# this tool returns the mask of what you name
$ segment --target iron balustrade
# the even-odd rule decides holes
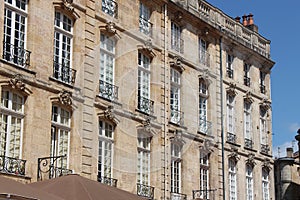
[[[244,140],[245,144],[245,147],[251,149],[253,149],[253,141],[250,139],[245,138],[245,142]]]
[[[169,199],[174,200],[187,200],[187,195],[185,194],[171,192],[170,195],[171,198]]]
[[[74,85],[73,84],[75,83],[76,74],[76,70],[75,70],[71,68],[67,65],[63,63],[64,64],[58,63],[54,61],[53,66],[53,77],[58,80],[65,83]]]
[[[117,187],[117,182],[118,180],[113,178],[101,176],[98,176],[98,182],[105,184],[110,186]]]
[[[249,77],[245,76],[244,77],[244,85],[249,86],[250,86],[250,83],[251,79]]]
[[[153,24],[148,20],[141,17],[139,19],[139,24],[140,32],[141,32],[151,37],[152,37],[152,34]]]
[[[207,67],[210,67],[210,54],[205,50],[201,50],[200,52],[200,56],[199,61],[200,63]]]
[[[270,145],[265,144],[261,144],[261,153],[268,154],[269,154],[270,149],[269,146]]]
[[[227,68],[227,75],[229,78],[233,78],[233,69],[231,69]]]
[[[206,118],[200,118],[199,123],[199,128],[198,126],[199,130],[198,131],[204,134],[211,135],[212,122],[206,120]]]
[[[63,163],[61,159],[63,159],[67,157],[66,155],[62,155],[64,156],[46,157],[38,158],[38,167],[37,180],[40,181],[44,180],[45,179],[50,179],[73,173],[73,170],[68,169],[63,167]],[[60,164],[57,162],[60,160]]]
[[[260,85],[260,90],[262,94],[265,94],[266,92],[266,87],[264,85]]]
[[[205,190],[193,190],[192,192],[193,196],[193,200],[206,200],[210,199],[214,200],[215,198],[215,193],[216,189],[207,189]]]
[[[137,195],[139,196],[146,197],[148,199],[154,199],[154,187],[142,184],[139,184],[138,182],[137,187]]]
[[[112,100],[117,100],[118,98],[118,87],[114,85],[104,81],[103,80],[99,80],[99,96],[101,96],[101,97],[114,101]]]
[[[183,126],[181,125],[184,125],[184,112],[178,111],[180,110],[172,109],[171,107],[170,121],[175,124]]]
[[[184,45],[184,40],[182,39],[176,39],[172,40],[171,44],[171,48],[178,52],[183,53],[184,53],[184,47],[183,49]]]
[[[147,114],[153,114],[154,103],[155,102],[147,98],[140,96],[138,96],[138,109],[142,112],[146,113]]]
[[[3,56],[2,54],[3,59],[9,62],[11,62],[20,66],[26,68],[29,66],[30,66],[30,56],[31,52],[27,50],[22,47],[14,46],[16,45],[11,44],[8,42],[3,41]]]
[[[236,135],[232,133],[229,133],[228,131],[227,136],[227,142],[234,143],[236,143]]]
[[[118,16],[118,3],[116,1],[110,0],[102,0],[102,11],[115,18],[119,17]]]
[[[9,174],[20,175],[25,175],[25,168],[26,160],[19,159],[5,156],[0,156],[0,172]]]

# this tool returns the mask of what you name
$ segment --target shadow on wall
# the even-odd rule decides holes
[[[300,200],[300,185],[292,182],[292,184],[291,182],[285,193],[283,196],[283,200]]]

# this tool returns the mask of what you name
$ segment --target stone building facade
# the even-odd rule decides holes
[[[31,0],[5,0],[0,2],[0,37],[2,38],[0,68],[1,112],[0,149],[0,173],[27,183],[52,178],[61,174],[74,173],[153,199],[274,199],[274,183],[271,143],[272,145],[270,73],[274,63],[270,57],[270,41],[260,35],[251,15],[243,16],[243,20],[231,18],[220,10],[205,1],[188,0],[51,0],[47,1]]]

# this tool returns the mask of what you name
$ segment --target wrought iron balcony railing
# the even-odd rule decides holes
[[[184,125],[184,112],[179,111],[171,108],[170,121],[175,124],[182,126]]]
[[[265,94],[266,92],[266,87],[264,85],[260,85],[260,90],[262,94]]]
[[[154,199],[154,187],[152,187],[147,185],[139,184],[138,182],[137,187],[137,195],[144,197],[148,199]]]
[[[99,80],[99,96],[103,97],[103,98],[111,100],[111,101],[119,99],[118,98],[118,87],[114,85],[109,83],[102,80]]]
[[[187,200],[187,195],[186,194],[176,193],[171,192],[170,195],[171,198],[169,199],[174,200]]]
[[[54,61],[53,66],[53,77],[58,80],[65,83],[74,85],[73,84],[75,83],[76,74],[76,70],[75,70],[64,64],[61,64]]]
[[[119,17],[118,16],[118,3],[116,1],[110,0],[102,0],[102,11],[115,18]]]
[[[21,47],[16,46],[7,42],[3,41],[3,56],[2,54],[3,59],[9,62],[13,63],[22,67],[27,68],[29,65],[30,67],[30,56],[31,52]]]
[[[207,51],[201,50],[199,58],[199,62],[205,66],[208,67],[210,67],[210,55]]]
[[[228,132],[227,135],[227,142],[234,143],[236,143],[236,135],[232,133]]]
[[[250,83],[251,79],[249,77],[245,76],[244,77],[244,85],[249,86],[250,86]]]
[[[10,157],[2,156],[0,156],[0,172],[10,174],[21,175],[25,175],[25,168],[26,160],[19,159]]]
[[[211,130],[212,126],[212,122],[206,120],[206,118],[200,118],[199,123],[199,130],[197,130],[201,133],[205,134],[210,135],[212,134]]]
[[[100,182],[107,185],[115,187],[117,187],[117,181],[119,180],[112,178],[108,177],[98,176],[98,182]]]
[[[184,53],[184,40],[182,39],[173,39],[171,42],[171,49],[173,49],[178,52],[180,53]]]
[[[192,191],[193,195],[193,200],[201,200],[199,199],[204,200],[215,199],[214,196],[215,198],[215,193],[216,189],[207,189],[205,190],[194,190]]]
[[[62,159],[66,159],[66,155],[62,155],[64,156],[48,157],[46,157],[38,158],[38,167],[37,180],[40,181],[47,179],[50,179],[73,173],[73,170],[68,169],[63,167],[63,163]]]
[[[227,77],[232,78],[233,78],[233,69],[231,69],[227,68]]]
[[[153,114],[154,110],[154,101],[150,100],[150,99],[142,97],[143,96],[138,96],[138,109],[142,112],[148,114]]]
[[[245,138],[245,142],[244,140],[245,144],[244,142],[246,148],[253,149],[253,141],[250,139]]]
[[[152,34],[153,24],[148,20],[141,17],[139,19],[139,24],[140,32],[141,32],[149,36],[150,37],[152,37]]]
[[[265,144],[261,144],[261,153],[268,154],[269,154],[270,149],[269,145]]]

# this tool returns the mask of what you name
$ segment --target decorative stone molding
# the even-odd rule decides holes
[[[138,126],[137,124],[137,129],[143,132],[151,135],[153,131],[151,127],[151,118],[149,117],[147,118],[142,121],[141,122]]]
[[[58,96],[59,96],[58,98],[60,103],[63,105],[70,106],[72,106],[72,93],[68,91],[61,91]]]
[[[269,101],[269,100],[265,98],[263,99],[262,100],[259,104],[260,108],[264,111],[266,112],[267,111],[271,108],[271,101]]]
[[[235,162],[239,161],[240,160],[240,156],[238,154],[238,149],[236,147],[232,147],[231,150],[232,153],[231,153],[227,156],[231,159],[235,160]]]
[[[74,7],[72,6],[73,0],[63,0],[64,7],[68,10],[72,12],[74,11]]]
[[[116,25],[115,23],[110,21],[111,22],[107,22],[106,25],[100,26],[99,25],[100,30],[104,31],[104,32],[110,36],[114,36],[118,39],[121,38],[117,31]]]
[[[269,171],[271,171],[272,167],[271,166],[271,161],[270,160],[266,158],[263,162],[262,164],[262,168],[267,169]]]
[[[9,85],[14,89],[21,90],[21,91],[25,91],[25,83],[23,81],[23,76],[19,74],[17,74],[13,76],[9,81]]]
[[[182,135],[182,131],[180,130],[176,130],[174,134],[173,132],[173,136],[170,137],[170,140],[171,142],[179,145],[182,146],[186,143],[185,142]]]
[[[249,91],[248,90],[244,96],[244,101],[251,104],[255,101],[254,100],[252,97],[252,93]]]
[[[230,84],[229,82],[229,87],[226,88],[226,91],[228,95],[235,97],[237,95],[236,88],[236,84],[235,84],[231,82]]]
[[[205,69],[201,72],[200,73],[198,77],[199,79],[203,79],[207,85],[207,86],[211,84],[212,82],[212,81],[209,74],[210,74],[209,70],[207,69]]]
[[[181,71],[182,73],[185,69],[182,64],[182,58],[177,56],[175,56],[171,62],[170,60],[170,65],[175,68]]]
[[[256,165],[255,159],[255,155],[252,153],[251,152],[248,156],[248,160],[247,158],[246,163],[247,164],[253,167]]]
[[[107,107],[106,110],[105,110],[97,115],[99,116],[99,117],[112,122],[116,125],[120,122],[119,121],[114,113],[114,107],[110,105],[110,106]]]
[[[61,2],[56,2],[52,3],[55,4],[53,5],[69,13],[74,19],[78,19],[80,17],[78,13],[77,14],[73,5],[73,0],[61,0]]]
[[[205,139],[203,143],[204,144],[201,144],[200,148],[201,152],[202,152],[207,155],[208,154],[213,152],[214,151],[213,147],[214,149],[214,143],[213,141],[209,139]]]
[[[180,24],[182,23],[183,15],[184,14],[180,11],[178,11],[174,13],[173,21]]]
[[[151,39],[146,39],[148,40],[145,40],[143,45],[138,45],[138,49],[148,55],[152,58],[156,56],[153,50],[153,46],[152,41]]]

